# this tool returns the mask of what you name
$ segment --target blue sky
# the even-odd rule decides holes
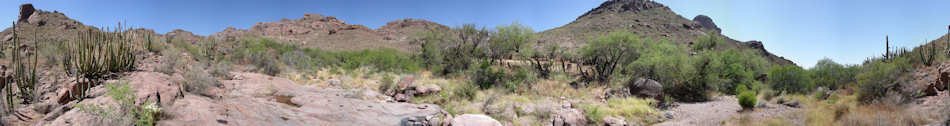
[[[374,0],[306,1],[276,0],[267,2],[242,0],[72,0],[0,0],[0,21],[15,21],[19,3],[33,3],[38,9],[60,11],[88,25],[101,26],[112,26],[121,21],[136,27],[155,29],[159,34],[176,29],[184,29],[202,35],[208,35],[222,30],[229,26],[246,29],[256,23],[300,18],[305,12],[337,17],[351,24],[362,24],[376,29],[389,21],[407,18],[424,19],[451,26],[470,23],[491,27],[518,22],[540,31],[550,29],[568,23],[585,12],[599,5],[604,0],[482,0],[478,1],[446,0],[412,0],[406,1]],[[753,40],[762,40],[767,50],[794,61],[804,67],[810,67],[821,58],[828,57],[840,63],[857,64],[869,57],[882,55],[884,36],[888,34],[896,47],[912,47],[945,34],[950,18],[945,12],[949,12],[950,1],[942,0],[890,1],[879,0],[676,0],[657,0],[688,19],[699,14],[709,15],[723,30],[723,34],[742,41]],[[0,23],[0,27],[9,27],[10,23]]]

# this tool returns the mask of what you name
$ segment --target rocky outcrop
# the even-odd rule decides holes
[[[695,23],[696,22],[705,30],[713,31],[717,33],[721,34],[721,29],[715,24],[711,18],[705,15],[698,15],[692,19]]]
[[[20,13],[18,17],[17,22],[24,22],[28,20],[30,16],[32,16],[35,10],[32,4],[22,4],[24,5],[20,5]]]
[[[226,91],[222,98],[211,98],[194,95],[188,95],[171,105],[167,112],[172,118],[160,121],[158,125],[392,125],[429,123],[426,125],[437,125],[447,113],[442,110],[438,105],[379,102],[384,95],[368,90],[355,90],[328,88],[316,88],[296,84],[290,80],[253,73],[235,73],[235,79],[222,81]]]
[[[650,0],[608,0],[596,8],[582,15],[578,19],[592,15],[599,14],[607,12],[612,12],[633,11],[633,12],[657,8],[667,8],[663,5]]]
[[[450,123],[451,126],[502,126],[502,124],[498,121],[486,115],[476,114],[464,114],[453,118]]]

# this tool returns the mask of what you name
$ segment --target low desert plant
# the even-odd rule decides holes
[[[215,77],[227,80],[233,79],[233,78],[230,73],[232,68],[232,64],[231,66],[230,62],[225,61],[222,61],[212,65],[210,69],[210,74]]]
[[[155,69],[152,71],[155,71],[170,75],[174,74],[181,61],[180,60],[181,55],[179,51],[175,48],[171,48],[166,50],[162,51],[162,56],[160,59],[161,64],[160,64],[152,69]]]
[[[651,99],[631,98],[611,98],[613,99],[608,99],[606,105],[601,104],[597,104],[581,105],[584,109],[585,113],[585,117],[596,124],[602,124],[602,119],[607,116],[615,117],[619,117],[629,122],[640,122],[648,124],[655,123],[658,119],[660,115],[660,111],[653,107],[656,103],[656,101]]]
[[[105,95],[112,97],[112,100],[118,103],[117,106],[105,106],[93,104],[74,104],[74,107],[79,109],[81,111],[96,116],[94,122],[97,125],[124,125],[147,126],[153,126],[157,121],[157,116],[162,110],[153,102],[147,101],[143,104],[139,105],[135,101],[136,96],[134,91],[126,81],[122,83],[106,84],[105,87],[107,91]]]
[[[744,92],[740,92],[738,96],[738,102],[742,108],[746,110],[750,110],[754,108],[757,101],[756,95],[754,91],[742,91]],[[740,88],[744,88],[746,86],[740,85]]]
[[[206,92],[208,88],[220,85],[220,82],[211,75],[198,66],[193,66],[187,71],[189,72],[184,73],[184,81],[181,83],[186,91],[206,96],[212,96]]]

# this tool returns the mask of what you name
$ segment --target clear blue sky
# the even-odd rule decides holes
[[[298,1],[282,0],[266,1],[226,0],[101,0],[6,0],[0,2],[0,21],[15,21],[19,3],[33,3],[38,9],[60,11],[88,25],[101,26],[111,26],[122,20],[134,26],[152,29],[162,33],[177,29],[184,29],[200,35],[208,35],[222,30],[229,26],[246,29],[256,23],[300,18],[304,13],[314,13],[337,17],[351,24],[362,24],[376,29],[389,21],[407,18],[425,19],[452,26],[468,23],[473,23],[490,27],[507,24],[516,21],[540,31],[550,29],[568,23],[585,12],[599,5],[604,0],[482,0],[478,1],[446,0],[416,0],[402,1],[380,0]],[[896,47],[912,47],[945,34],[950,20],[950,1],[942,0],[897,1],[887,0],[794,0],[790,1],[756,0],[657,0],[671,8],[677,13],[689,19],[698,14],[709,15],[722,28],[724,34],[740,41],[761,40],[769,51],[792,60],[803,67],[810,67],[818,60],[825,57],[831,58],[840,63],[856,64],[871,56],[879,56],[883,51],[883,38],[888,34]],[[9,23],[0,23],[0,27],[9,27]]]

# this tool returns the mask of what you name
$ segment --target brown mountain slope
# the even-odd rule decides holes
[[[230,27],[211,36],[222,37],[232,37],[248,35],[256,35],[288,42],[305,47],[318,48],[328,50],[353,50],[379,48],[393,48],[404,51],[410,51],[413,47],[409,42],[414,39],[412,36],[429,28],[447,28],[446,26],[429,21],[413,19],[407,19],[392,21],[380,28],[374,30],[362,25],[347,24],[343,21],[331,16],[325,17],[318,14],[305,14],[302,18],[294,20],[284,20],[277,22],[258,23],[246,30],[237,29]]]
[[[644,0],[609,0],[581,16],[574,21],[563,26],[541,32],[540,35],[541,42],[560,42],[560,45],[571,47],[579,47],[584,45],[595,36],[602,35],[615,31],[629,31],[647,38],[654,39],[668,39],[678,44],[689,44],[694,41],[699,37],[707,34],[700,23],[685,18],[673,12],[667,7],[663,5],[652,1]],[[761,55],[770,61],[777,64],[795,64],[788,60],[770,53],[765,50],[761,42],[756,41],[744,42],[740,42],[727,37],[723,36],[729,44],[724,44],[729,48],[749,48],[759,50]]]

